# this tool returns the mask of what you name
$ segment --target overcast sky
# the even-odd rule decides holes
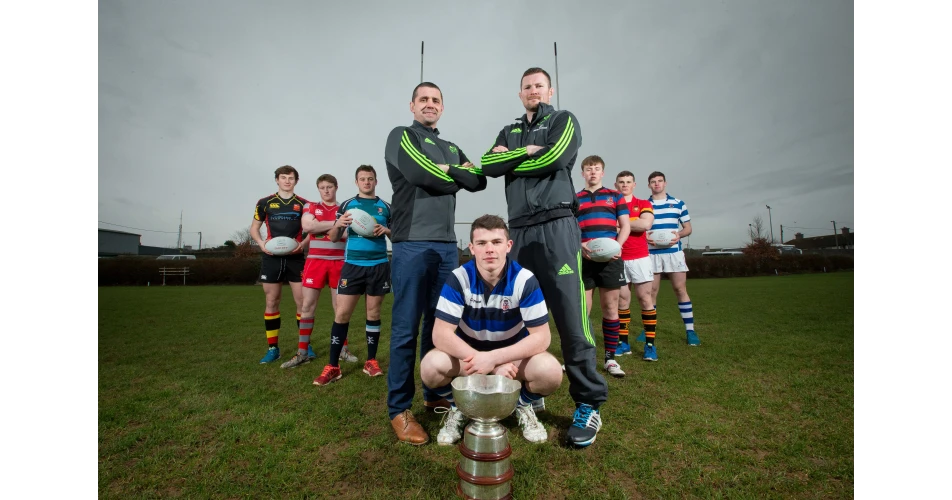
[[[595,153],[605,158],[608,185],[623,168],[636,173],[636,197],[648,197],[647,174],[656,169],[666,173],[669,193],[686,201],[693,220],[692,248],[732,246],[745,242],[748,223],[759,214],[767,225],[770,204],[776,238],[791,239],[797,228],[808,236],[832,233],[832,222],[854,229],[853,106],[853,7],[850,1],[746,1],[520,2],[375,2],[101,1],[99,7],[99,227],[142,234],[143,245],[175,246],[180,213],[184,211],[184,243],[197,246],[201,230],[203,246],[217,246],[251,223],[255,201],[274,192],[273,169],[288,163],[301,171],[298,195],[319,200],[314,181],[321,173],[333,173],[340,180],[339,201],[356,194],[353,173],[362,162],[374,165],[380,175],[377,194],[389,201],[392,195],[383,156],[386,138],[393,126],[410,124],[409,97],[420,76],[420,41],[426,41],[424,78],[441,86],[446,106],[439,127],[443,137],[456,142],[476,163],[501,128],[524,112],[517,96],[522,71],[540,65],[555,77],[553,42],[558,42],[558,104],[578,116],[583,140],[573,180],[582,188],[578,167],[583,157]],[[457,221],[465,222],[485,213],[506,214],[502,179],[491,179],[485,192],[458,194]],[[460,225],[456,233],[465,243],[469,229]]]

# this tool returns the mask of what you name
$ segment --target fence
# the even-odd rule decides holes
[[[190,272],[188,267],[162,267],[158,269],[162,277],[162,285],[165,286],[166,284],[166,276],[182,276],[183,280],[183,285],[185,285],[186,277]]]

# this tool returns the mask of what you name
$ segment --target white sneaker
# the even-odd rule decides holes
[[[619,364],[613,359],[606,361],[604,367],[607,372],[612,375],[620,378],[626,376],[625,372],[621,369]]]
[[[349,351],[347,346],[345,345],[342,349],[340,356],[339,355],[339,360],[354,363],[358,361],[357,357]]]
[[[530,405],[522,406],[516,406],[515,414],[516,413],[518,422],[522,429],[524,438],[529,442],[538,443],[545,442],[548,436],[546,430],[538,420],[535,413]]]
[[[438,413],[445,413],[443,426],[439,432],[437,438],[438,445],[454,445],[462,436],[462,430],[467,418],[454,406],[447,410],[444,408],[438,408],[434,411]]]

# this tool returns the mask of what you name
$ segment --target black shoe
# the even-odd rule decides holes
[[[578,405],[573,418],[573,423],[569,428],[567,432],[567,443],[576,447],[586,447],[594,443],[598,432],[601,426],[601,420],[599,410],[588,404],[583,403]]]

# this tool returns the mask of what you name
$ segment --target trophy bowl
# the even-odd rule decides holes
[[[521,389],[521,382],[498,375],[491,375],[473,374],[475,375],[456,377],[451,383],[453,395],[457,408],[465,415],[475,420],[485,422],[496,422],[509,416],[515,409],[518,402]]]

